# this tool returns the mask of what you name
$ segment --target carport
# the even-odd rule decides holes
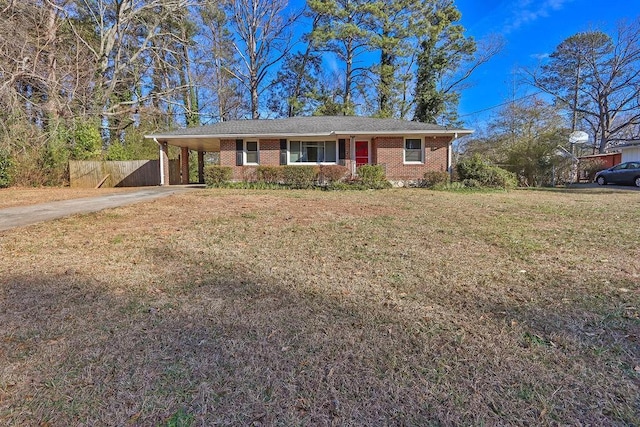
[[[192,151],[197,152],[198,160],[198,183],[204,183],[204,157],[207,152],[220,152],[220,139],[212,137],[208,135],[193,135],[189,136],[165,134],[159,134],[157,135],[145,135],[146,138],[152,139],[159,145],[160,169],[160,185],[164,186],[176,181],[170,177],[169,156],[169,145],[176,146],[181,148],[180,159],[180,176],[179,183],[185,185],[189,184],[189,165],[190,155]]]

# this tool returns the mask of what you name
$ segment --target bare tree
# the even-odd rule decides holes
[[[231,32],[236,38],[233,45],[240,60],[238,67],[233,67],[230,71],[241,83],[249,93],[250,98],[251,118],[256,119],[260,117],[260,96],[267,88],[265,83],[274,65],[278,64],[289,52],[293,46],[292,27],[302,13],[299,12],[285,17],[285,12],[288,6],[288,0],[227,0],[226,5]]]
[[[235,55],[235,50],[230,32],[226,25],[226,16],[222,4],[215,0],[205,0],[199,9],[200,19],[200,35],[205,44],[199,46],[198,53],[199,57],[197,74],[199,80],[200,90],[206,94],[207,106],[210,110],[209,117],[215,120],[224,121],[240,118],[247,109],[239,81],[235,78],[232,70],[238,69],[240,65]]]
[[[130,87],[138,83],[134,79],[142,77],[140,70],[134,67],[142,65],[144,58],[154,46],[154,40],[163,37],[172,37],[180,40],[180,33],[165,32],[162,23],[182,15],[185,9],[195,2],[190,0],[148,0],[144,1],[134,0],[77,0],[76,10],[68,10],[69,16],[77,15],[85,22],[90,22],[94,30],[94,34],[85,34],[70,20],[72,30],[91,53],[96,64],[96,74],[97,100],[105,115],[115,113],[125,105],[140,103],[139,99],[130,99],[113,102],[112,95],[122,90],[122,86]]]
[[[640,18],[629,24],[619,24],[615,39],[600,31],[594,31],[579,33],[568,38],[559,45],[551,56],[549,62],[536,71],[529,73],[530,83],[544,92],[554,96],[557,102],[572,113],[574,126],[578,120],[582,120],[591,131],[596,145],[602,154],[611,146],[628,141],[634,130],[640,123]]]

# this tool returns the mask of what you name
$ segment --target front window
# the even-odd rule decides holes
[[[423,154],[422,139],[406,139],[405,144],[404,157],[405,155],[404,161],[408,163],[423,163]]]
[[[259,164],[259,159],[258,142],[256,141],[246,141],[245,152],[246,159],[245,164]]]
[[[289,147],[289,163],[337,163],[337,156],[336,141],[291,141]]]

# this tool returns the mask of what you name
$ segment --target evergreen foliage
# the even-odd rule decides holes
[[[4,149],[0,149],[0,188],[5,188],[10,186],[12,182],[12,172],[13,162],[11,158],[9,153]]]
[[[361,183],[367,188],[373,189],[388,188],[392,186],[387,180],[385,174],[384,167],[381,165],[363,165],[357,168],[357,174]]]
[[[515,174],[499,167],[489,164],[480,154],[476,154],[462,160],[456,165],[458,176],[464,185],[468,187],[492,187],[506,189],[511,189],[517,187],[517,180]]]
[[[416,105],[414,120],[445,125],[458,124],[457,109],[460,93],[456,90],[459,80],[450,81],[446,79],[456,71],[465,60],[469,60],[476,50],[476,44],[473,38],[464,37],[464,28],[458,22],[462,16],[452,1],[444,0],[437,3],[439,7],[431,4],[434,8],[428,19],[428,31],[427,36],[421,43],[418,59],[417,81],[415,93]]]

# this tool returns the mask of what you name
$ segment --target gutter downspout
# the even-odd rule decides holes
[[[451,141],[448,146],[448,151],[447,155],[448,159],[447,161],[449,174],[450,176],[450,181],[454,180],[453,179],[453,173],[452,162],[453,152],[452,148],[453,142],[458,138],[458,134],[459,133],[455,132],[454,137]]]
[[[160,186],[164,186],[165,185],[164,178],[164,165],[163,152],[161,143],[156,139],[158,138],[153,138],[154,142],[159,146],[160,174]]]

